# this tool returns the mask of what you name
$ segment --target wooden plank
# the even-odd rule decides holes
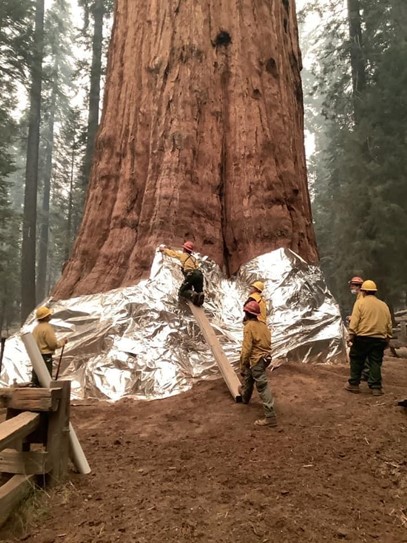
[[[30,450],[30,445],[31,444],[27,443],[27,438],[19,438],[14,441],[8,445],[8,447],[14,450],[22,451],[26,451]],[[6,420],[8,420],[20,414],[20,411],[15,410],[11,409],[7,409],[6,416]],[[34,434],[30,434],[30,438],[32,435]]]
[[[40,415],[36,413],[24,412],[0,424],[0,451],[8,447],[15,441],[25,437],[36,429],[40,422]]]
[[[6,449],[0,452],[0,472],[10,474],[23,474],[27,475],[38,474],[45,474],[49,472],[48,453],[45,451],[36,451],[24,452],[13,449]]]
[[[54,413],[50,413],[49,417],[47,443],[46,447],[49,457],[49,463],[51,468],[48,480],[48,484],[56,484],[62,480],[66,473],[70,448],[69,438],[70,434],[69,424],[70,406],[70,391],[71,381],[52,381],[50,387],[62,387],[62,394],[59,405],[58,411]]]
[[[20,502],[34,490],[34,475],[24,476],[26,475],[14,475],[9,481],[0,487],[0,527],[4,524],[10,515]]]
[[[0,407],[6,407],[11,409],[15,409],[23,411],[55,411],[58,406],[58,401],[61,396],[62,391],[60,387],[51,390],[50,388],[4,388],[0,389]]]
[[[213,329],[202,308],[196,306],[190,302],[187,302],[190,308],[201,331],[213,354],[223,378],[232,396],[236,402],[241,402],[241,396],[238,389],[240,385],[239,379],[225,354]]]

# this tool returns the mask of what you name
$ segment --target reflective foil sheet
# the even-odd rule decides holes
[[[61,301],[47,300],[54,313],[53,323],[58,338],[67,337],[68,341],[62,358],[60,376],[72,380],[73,397],[117,400],[125,396],[149,400],[167,397],[189,389],[197,379],[219,378],[220,374],[213,357],[186,303],[178,298],[177,292],[183,278],[179,265],[176,261],[157,252],[151,270],[150,278],[130,287],[113,290],[106,293],[84,296]],[[242,319],[242,307],[248,296],[249,286],[255,279],[265,281],[264,297],[269,301],[269,324],[272,330],[272,345],[273,363],[275,367],[287,360],[301,362],[333,362],[345,360],[345,348],[342,324],[338,306],[326,286],[320,269],[307,263],[290,250],[280,249],[254,259],[242,268],[235,278],[226,279],[217,265],[205,257],[198,257],[205,277],[205,303],[203,307],[230,361],[237,367],[243,330]],[[30,381],[31,376],[31,364],[19,335],[7,339],[0,382],[7,387],[14,382]],[[32,313],[22,331],[31,330],[36,324]],[[59,361],[58,350],[54,359],[54,374]]]

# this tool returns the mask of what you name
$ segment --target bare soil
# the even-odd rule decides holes
[[[407,397],[407,359],[387,359],[384,368],[385,396],[372,397],[365,384],[361,395],[353,395],[343,390],[347,375],[347,367],[285,365],[270,375],[279,421],[278,429],[256,428],[252,422],[262,414],[257,394],[249,406],[233,403],[222,380],[198,383],[191,391],[169,399],[151,402],[137,402],[127,399],[114,404],[99,402],[82,402],[72,407],[72,419],[93,471],[88,477],[70,473],[70,483],[53,490],[36,501],[37,513],[18,535],[15,518],[0,534],[2,541],[29,541],[35,543],[112,543],[117,541],[140,543],[204,542],[229,543],[284,543],[337,541],[396,543],[407,542],[407,410],[397,407],[395,401]]]

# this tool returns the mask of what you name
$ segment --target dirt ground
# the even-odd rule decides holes
[[[206,543],[280,543],[349,541],[358,542],[407,543],[407,410],[396,407],[396,400],[407,398],[407,360],[388,358],[383,369],[386,395],[376,398],[369,394],[365,384],[361,395],[353,395],[343,390],[347,374],[347,367],[285,365],[270,375],[279,421],[277,429],[253,427],[253,422],[262,413],[258,397],[248,406],[233,403],[222,380],[198,383],[191,391],[169,399],[151,402],[137,402],[126,399],[114,404],[99,402],[81,402],[72,407],[73,422],[93,471],[88,477],[70,473],[70,482],[35,501],[36,512],[20,534],[12,536],[20,523],[14,519],[0,534],[2,541],[27,541],[35,543],[114,543],[174,543],[200,541]]]

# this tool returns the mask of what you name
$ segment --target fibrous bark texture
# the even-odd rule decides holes
[[[131,284],[148,273],[155,247],[161,242],[178,246],[186,239],[194,240],[197,251],[207,254],[231,274],[253,257],[279,247],[289,247],[309,261],[316,261],[317,255],[307,186],[303,134],[303,111],[300,73],[301,65],[294,1],[288,0],[118,0],[110,49],[103,117],[98,135],[83,222],[71,256],[54,295],[61,297],[97,292]]]

